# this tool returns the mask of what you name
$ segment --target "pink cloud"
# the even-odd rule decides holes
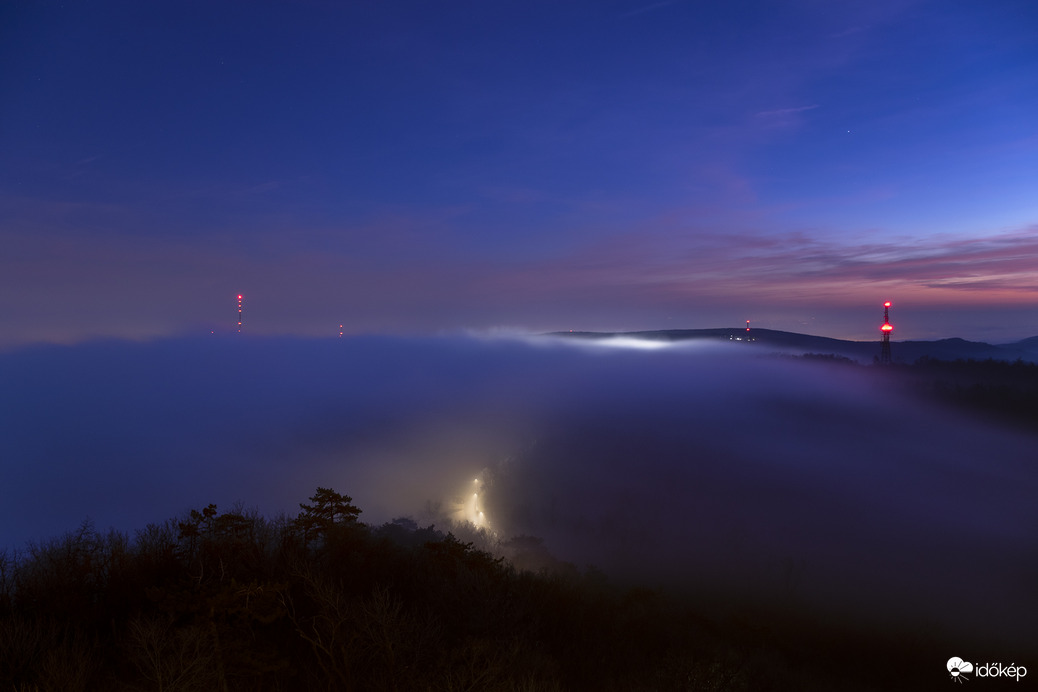
[[[244,242],[232,235],[185,239],[122,235],[3,233],[0,240],[8,250],[0,260],[0,327],[9,340],[76,340],[90,335],[143,336],[172,333],[230,321],[233,293],[247,293],[249,327],[259,333],[323,333],[342,322],[353,332],[380,331],[402,332],[496,324],[593,327],[658,326],[667,315],[687,315],[696,310],[742,314],[748,307],[778,315],[794,304],[805,310],[867,304],[886,297],[920,306],[1038,306],[1038,228],[976,238],[940,237],[894,242],[845,242],[805,232],[772,234],[742,230],[726,233],[681,228],[675,218],[643,232],[610,235],[544,259],[464,254],[451,251],[450,212],[432,220],[387,215],[350,229],[294,234],[261,232]]]
[[[936,303],[960,300],[962,292],[970,293],[975,301],[1021,302],[1038,300],[1038,240],[1032,231],[969,239],[932,239],[900,244],[845,244],[804,234],[770,235],[745,233],[696,234],[683,238],[673,233],[632,234],[614,238],[563,258],[533,266],[505,268],[486,280],[502,289],[514,291],[524,286],[537,293],[597,289],[605,293],[624,291],[645,297],[722,296],[727,300],[781,301],[803,297],[825,305],[885,291],[910,292],[921,300]]]

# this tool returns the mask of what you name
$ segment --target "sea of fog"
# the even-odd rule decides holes
[[[9,550],[77,528],[84,520],[129,531],[214,502],[224,511],[239,502],[268,514],[294,513],[318,485],[350,494],[370,524],[408,515],[422,521],[439,507],[479,521],[500,540],[521,534],[540,537],[551,554],[579,566],[592,564],[621,579],[797,604],[831,613],[908,622],[990,641],[1038,642],[1038,440],[984,425],[911,399],[878,368],[838,366],[760,355],[734,344],[692,344],[655,348],[635,342],[600,344],[545,338],[357,338],[328,340],[218,338],[96,343],[73,346],[38,346],[0,354],[0,544]]]

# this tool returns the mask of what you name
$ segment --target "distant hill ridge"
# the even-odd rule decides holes
[[[582,339],[602,339],[622,337],[671,342],[694,340],[702,340],[739,342],[752,347],[768,347],[786,352],[829,354],[846,357],[861,362],[871,362],[880,354],[880,341],[851,341],[754,327],[748,334],[744,328],[713,328],[709,329],[676,329],[623,332],[556,332],[551,335]],[[969,341],[956,337],[930,341],[892,341],[893,361],[911,363],[922,357],[950,360],[966,359],[983,360],[989,359],[1009,361],[1022,360],[1038,363],[1038,336],[1000,345]]]

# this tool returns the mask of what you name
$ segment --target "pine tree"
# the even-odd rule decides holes
[[[335,528],[355,524],[361,510],[352,504],[352,498],[334,491],[330,488],[318,487],[315,494],[309,498],[314,503],[310,505],[300,503],[301,512],[294,522],[295,526],[302,531],[304,545],[321,536],[325,536]]]

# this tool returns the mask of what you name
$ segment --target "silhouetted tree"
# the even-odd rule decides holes
[[[302,533],[304,545],[317,538],[325,536],[337,526],[342,526],[356,523],[361,510],[352,504],[352,498],[328,488],[318,487],[314,495],[309,498],[313,504],[300,503],[301,512],[293,523]]]

